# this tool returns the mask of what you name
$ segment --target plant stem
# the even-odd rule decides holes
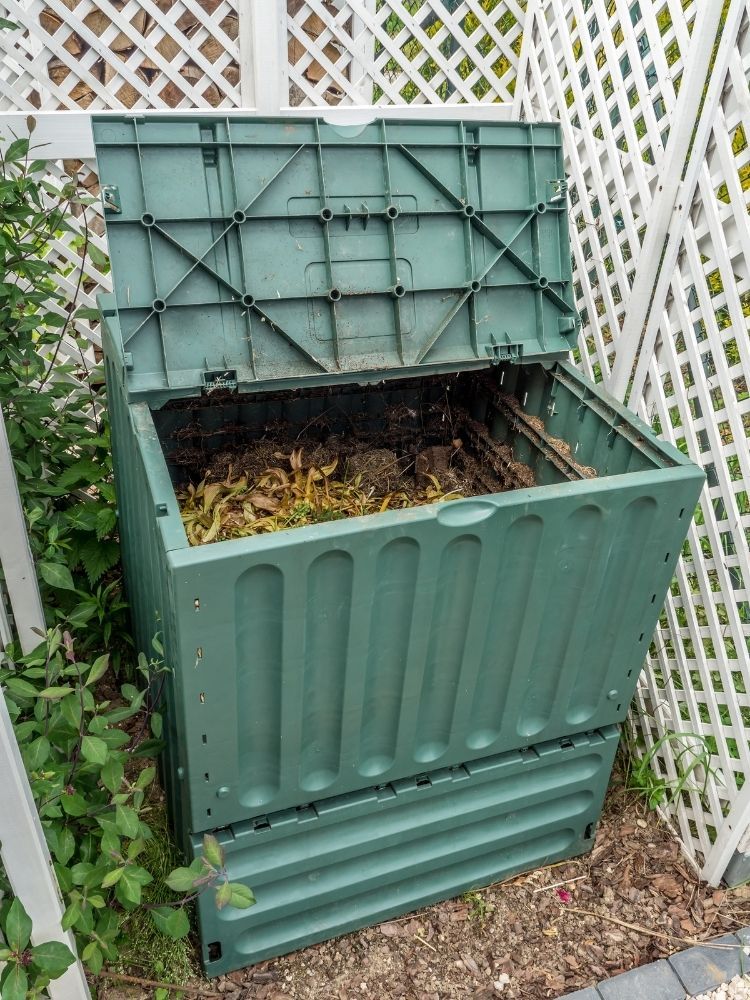
[[[186,993],[194,996],[210,998],[218,998],[221,994],[204,991],[202,987],[194,987],[163,982],[135,976],[117,973],[107,969],[103,969],[96,978],[127,983],[154,988],[159,988],[174,992]]]

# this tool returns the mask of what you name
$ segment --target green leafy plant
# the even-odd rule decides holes
[[[693,791],[704,797],[710,776],[718,777],[716,771],[711,766],[711,753],[705,737],[691,732],[675,732],[667,731],[646,752],[630,743],[625,744],[625,769],[627,787],[641,795],[649,808],[656,809],[663,805],[668,805],[678,800],[683,791]],[[655,767],[655,759],[668,743],[672,745],[672,756],[677,772],[676,778],[669,779],[661,775]]]
[[[87,359],[88,342],[77,327],[97,316],[94,310],[78,304],[81,294],[96,285],[86,272],[107,272],[107,259],[91,240],[89,221],[92,200],[73,177],[54,184],[49,178],[45,161],[31,158],[29,138],[18,138],[4,145],[0,136],[0,398],[49,625],[60,623],[81,631],[81,646],[89,650],[109,648],[115,667],[129,647],[119,568],[119,552],[109,433],[100,374]],[[80,257],[75,265],[59,259],[52,247],[66,234]],[[63,294],[61,277],[73,292]]]
[[[28,997],[39,997],[51,981],[60,977],[75,960],[70,948],[60,941],[50,941],[35,945],[30,944],[32,923],[19,899],[6,900],[0,911],[0,924],[5,946],[0,948],[0,961],[6,964],[0,977],[0,995],[3,1000],[24,1000]]]
[[[181,938],[190,932],[189,905],[201,892],[213,891],[217,906],[249,907],[255,898],[244,885],[229,883],[222,848],[213,836],[204,837],[203,854],[188,867],[174,869],[164,880],[173,899],[157,904],[144,902],[143,891],[154,878],[141,861],[152,834],[148,819],[160,806],[152,799],[156,770],[152,759],[160,748],[161,719],[157,713],[149,716],[144,707],[148,691],[157,689],[164,668],[159,658],[138,660],[144,688],[127,683],[99,694],[110,662],[107,653],[89,662],[79,661],[71,634],[54,627],[36,651],[0,668],[6,699],[66,905],[62,926],[74,932],[82,959],[92,973],[100,972],[105,962],[116,960],[125,939],[127,916],[139,907],[148,910],[156,929],[172,938]]]

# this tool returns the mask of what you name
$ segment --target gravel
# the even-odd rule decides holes
[[[723,984],[712,991],[700,994],[693,1000],[750,1000],[750,976],[737,976],[728,983]]]

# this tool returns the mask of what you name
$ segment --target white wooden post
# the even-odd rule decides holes
[[[698,111],[705,90],[709,67],[722,14],[722,4],[717,1],[699,5],[665,156],[660,172],[657,189],[648,214],[648,226],[640,254],[621,333],[617,341],[617,354],[607,389],[618,398],[624,399],[636,357],[641,349],[643,356],[650,358],[654,344],[641,344],[647,318],[652,310],[657,316],[664,303],[656,300],[654,294],[657,278],[663,275],[662,288],[665,296],[674,267],[682,233],[674,223],[674,214],[677,206],[687,208],[695,189],[696,175],[692,190],[686,191],[682,179],[688,152],[695,129]],[[691,160],[700,162],[704,159],[710,128],[708,100],[701,117],[709,126],[702,131],[703,146],[699,149],[697,140],[691,151]],[[663,256],[671,223],[673,227],[670,240],[674,247],[674,258],[668,271]],[[744,4],[743,0],[734,1],[735,13],[740,14]],[[721,86],[714,91],[714,111],[721,93]]]
[[[32,944],[39,944],[51,940],[63,942],[76,954],[72,933],[62,931],[61,922],[64,910],[52,863],[4,698],[0,696],[0,851],[4,868],[15,896],[20,900],[32,922]],[[51,982],[47,989],[52,1000],[88,1000],[89,991],[81,961],[76,961],[62,977]]]
[[[2,411],[0,409],[0,563],[2,567],[14,617],[16,630],[23,652],[28,652],[39,644],[45,629],[45,622],[35,569],[29,545],[26,527]]]
[[[253,108],[260,115],[276,115],[282,107],[289,105],[288,64],[286,46],[286,3],[282,4],[272,0],[252,0],[252,3],[239,3],[240,92],[243,108]]]

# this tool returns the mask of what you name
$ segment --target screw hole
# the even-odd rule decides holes
[[[547,210],[547,206],[545,203],[539,202],[536,207],[537,214],[545,214]]]
[[[244,223],[248,217],[244,211],[238,209],[233,212],[232,217],[234,222],[238,224]]]
[[[328,295],[328,299],[333,302],[339,301],[342,296],[341,290],[335,287],[329,290]]]
[[[166,302],[162,299],[158,298],[153,300],[152,304],[152,308],[154,312],[161,313],[165,311],[166,307]]]
[[[155,225],[155,218],[152,213],[146,212],[141,217],[141,221],[143,225],[147,227],[151,227]]]
[[[549,280],[544,276],[541,276],[537,279],[536,284],[537,288],[542,289],[546,288],[549,284]]]
[[[396,284],[393,289],[393,293],[398,299],[404,296],[406,291],[404,286],[400,284]]]
[[[389,219],[393,220],[397,218],[400,213],[398,207],[394,205],[389,205],[386,209],[386,214]]]
[[[332,220],[333,216],[333,212],[330,208],[326,207],[320,210],[319,216],[320,220],[324,222],[328,222]]]
[[[473,280],[470,285],[472,292],[477,293],[481,290],[482,286],[480,281],[476,280]]]
[[[472,204],[468,204],[463,206],[463,212],[464,216],[468,218],[472,217],[475,213],[475,208]]]
[[[250,308],[255,305],[255,300],[253,295],[249,294],[244,294],[241,299],[242,303],[245,307]]]

